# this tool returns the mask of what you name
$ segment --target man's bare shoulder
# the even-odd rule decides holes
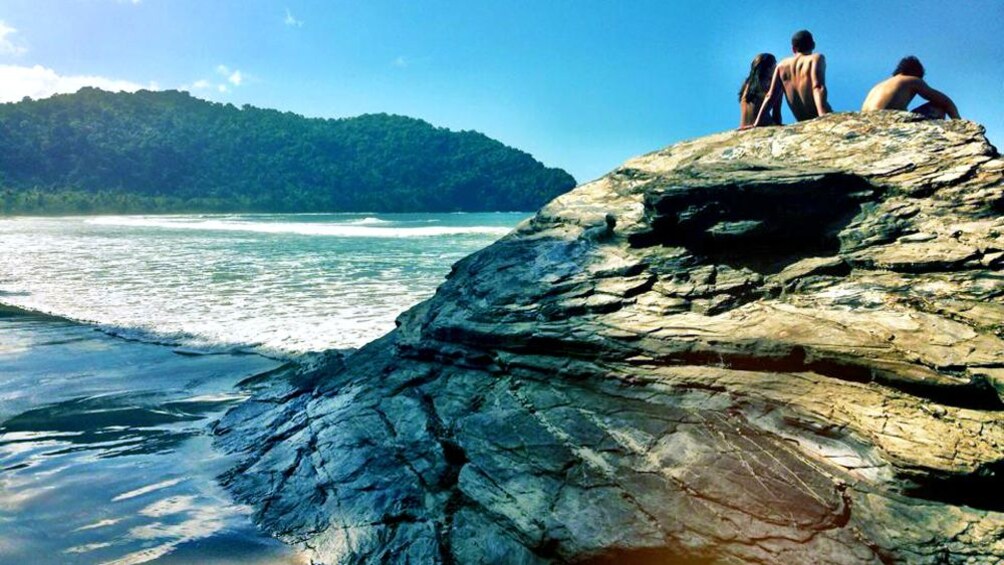
[[[896,75],[888,79],[884,83],[894,85],[898,89],[908,88],[915,91],[926,85],[926,84],[922,78],[906,75]]]
[[[790,56],[783,59],[777,63],[777,67],[789,67],[793,65],[796,60],[796,56]]]

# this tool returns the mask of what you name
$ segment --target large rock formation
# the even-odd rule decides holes
[[[243,454],[242,463],[224,480],[241,499],[254,504],[262,527],[309,550],[315,561],[329,563],[753,562],[758,563],[1002,563],[1004,554],[1004,163],[975,123],[923,121],[907,113],[841,114],[782,128],[717,134],[636,158],[608,175],[558,198],[498,243],[459,262],[434,297],[403,314],[394,333],[235,409],[218,426],[220,444]]]

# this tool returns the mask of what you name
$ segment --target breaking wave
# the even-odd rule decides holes
[[[391,222],[371,217],[347,221],[343,223],[323,222],[258,222],[221,219],[207,219],[203,220],[139,217],[104,216],[86,220],[90,224],[110,226],[141,227],[180,230],[246,232],[316,236],[388,238],[431,237],[468,234],[501,236],[509,232],[510,227],[494,226],[388,226]]]

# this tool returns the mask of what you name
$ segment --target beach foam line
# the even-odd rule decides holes
[[[220,336],[194,334],[182,331],[163,330],[137,325],[124,325],[100,322],[84,317],[80,318],[56,313],[52,310],[27,306],[7,304],[0,300],[0,321],[4,318],[16,319],[21,318],[40,319],[48,321],[90,327],[112,338],[149,345],[171,348],[175,354],[199,356],[218,355],[255,355],[276,360],[298,362],[303,355],[313,355],[314,352],[287,350],[279,346],[266,346],[261,342],[225,340]],[[19,350],[10,348],[4,349],[4,345],[0,343],[0,352]]]
[[[244,232],[317,236],[386,238],[431,237],[439,236],[476,234],[502,236],[512,230],[508,227],[494,226],[430,226],[408,227],[382,227],[357,223],[321,223],[287,222],[280,223],[231,221],[221,220],[177,220],[143,217],[142,218],[106,216],[88,219],[85,223],[98,225],[132,227],[149,227],[166,229]],[[376,218],[362,218],[359,222],[377,220]]]
[[[292,360],[298,357],[299,353],[274,349],[265,349],[260,342],[217,341],[209,337],[178,331],[161,331],[153,328],[100,322],[87,318],[79,318],[61,314],[54,310],[21,305],[8,304],[0,300],[0,318],[29,318],[90,327],[110,337],[127,341],[172,348],[177,355],[258,355],[269,358]]]
[[[392,222],[388,220],[384,220],[376,217],[363,217],[365,218],[350,220],[346,222],[346,224],[357,225],[380,225],[391,224]]]

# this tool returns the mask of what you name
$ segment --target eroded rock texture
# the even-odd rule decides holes
[[[718,134],[636,158],[607,176],[558,198],[500,242],[459,262],[436,296],[401,316],[397,330],[357,352],[239,407],[219,424],[220,443],[244,456],[225,482],[241,499],[254,505],[261,525],[286,540],[303,544],[318,562],[343,563],[622,563],[999,563],[1004,561],[1004,163],[974,123],[924,121],[896,112],[867,115],[842,114],[783,128]]]

